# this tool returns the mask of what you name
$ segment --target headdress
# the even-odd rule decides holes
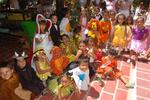
[[[44,49],[39,47],[40,48],[37,48],[33,54],[33,56],[37,55],[41,52],[44,52]]]
[[[15,55],[12,57],[18,60],[23,58],[27,58],[29,56],[26,54],[25,53],[23,50],[22,54],[17,54],[19,53],[15,52]]]
[[[46,25],[48,29],[49,32],[52,25],[52,23],[50,19],[46,19],[42,14],[37,14],[36,19],[37,25],[36,29],[36,33],[40,33],[40,27],[39,23],[42,21],[45,21]]]

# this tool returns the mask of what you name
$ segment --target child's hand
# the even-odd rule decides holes
[[[77,55],[78,56],[80,56],[82,54],[82,50],[78,50]]]

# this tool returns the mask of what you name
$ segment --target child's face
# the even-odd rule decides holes
[[[79,46],[79,50],[85,51],[86,49],[86,45],[84,43],[80,43]]]
[[[54,17],[53,15],[51,21],[52,19],[52,23],[57,23],[58,18],[56,18],[58,17],[54,15]]]
[[[110,12],[110,17],[111,19],[115,19],[115,14],[116,16],[115,12],[111,11],[113,12]]]
[[[68,85],[69,81],[70,80],[66,77],[68,76],[63,76],[61,80],[61,84],[64,86]]]
[[[0,68],[0,76],[1,78],[6,80],[10,79],[13,74],[13,69],[12,69],[8,67],[3,67],[5,68]]]
[[[63,43],[65,43],[69,42],[69,38],[65,36],[63,36],[62,39]]]
[[[85,71],[88,69],[89,64],[86,62],[81,62],[79,66],[80,70]]]
[[[129,17],[127,21],[128,24],[132,24],[132,19]]]
[[[88,43],[89,46],[94,46],[94,41],[93,40],[89,40]]]
[[[119,24],[123,24],[124,20],[125,22],[124,16],[120,15],[119,17],[118,15],[118,22]]]
[[[105,19],[109,19],[109,12],[104,12],[103,18]]]
[[[46,27],[46,24],[42,23],[44,24],[40,24],[40,27],[41,31],[44,31]]]
[[[17,60],[17,63],[18,67],[22,69],[23,68],[26,66],[26,60],[23,58],[21,58]]]
[[[42,58],[41,59],[46,57],[46,53],[45,55],[44,51],[40,51],[37,55],[38,58]]]
[[[137,21],[137,26],[139,27],[143,27],[144,25],[144,20],[142,18],[138,18]]]

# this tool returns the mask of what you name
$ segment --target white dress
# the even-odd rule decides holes
[[[36,50],[41,48],[44,49],[45,52],[49,60],[51,59],[51,55],[50,52],[53,46],[53,45],[52,41],[48,39],[49,33],[49,32],[44,33],[46,34],[41,34],[39,33],[35,34],[34,41],[34,45],[33,52],[37,51]],[[40,39],[44,40],[40,43],[37,43],[35,42],[35,38]]]

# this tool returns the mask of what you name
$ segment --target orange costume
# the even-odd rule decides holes
[[[14,75],[10,78],[11,79],[5,80],[1,78],[0,79],[0,100],[23,100],[18,96],[17,95],[15,92],[15,89],[19,86],[19,82],[18,78],[16,74],[12,74]]]
[[[98,32],[99,33],[98,31],[99,27],[99,21],[95,19],[91,19],[88,23],[87,26],[88,30],[89,30],[87,34],[89,34],[87,35],[93,38],[95,38]]]
[[[56,75],[58,75],[62,74],[64,69],[66,68],[69,63],[69,60],[66,56],[62,55],[62,51],[61,48],[57,47],[54,47],[52,50],[53,57],[52,58],[50,62],[50,65],[52,69],[52,73]]]
[[[111,32],[112,27],[111,24],[110,20],[104,20],[104,19],[100,21],[99,24],[100,28],[99,26],[99,31],[100,33],[98,37],[98,42],[101,43],[101,42],[104,43],[109,39],[109,36]]]
[[[110,69],[112,69],[110,73],[108,75],[113,78],[115,79],[121,76],[122,74],[122,72],[118,69],[117,68],[117,59],[113,58],[111,61],[108,57],[104,57],[103,59],[102,57],[102,65],[103,65],[106,67],[102,68],[102,66],[98,67],[96,71],[96,72],[100,74],[104,74],[106,72]]]

